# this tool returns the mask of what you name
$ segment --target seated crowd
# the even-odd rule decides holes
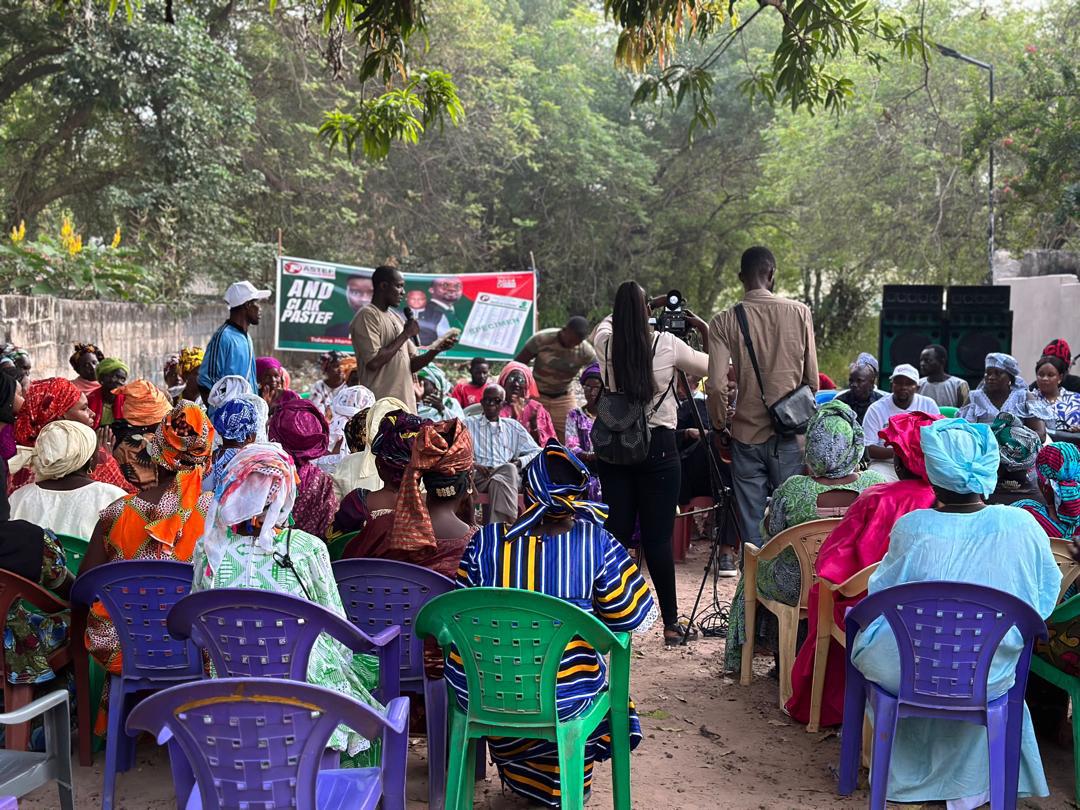
[[[427,567],[465,586],[532,589],[569,601],[617,631],[647,631],[661,614],[665,641],[678,644],[693,632],[679,624],[670,543],[674,516],[650,506],[651,487],[669,489],[672,504],[711,494],[708,414],[701,382],[709,358],[667,333],[638,348],[649,361],[638,381],[652,402],[655,481],[599,460],[592,440],[600,397],[613,373],[628,371],[605,350],[619,341],[611,318],[599,324],[589,345],[577,320],[560,331],[582,366],[553,376],[510,361],[492,383],[490,363],[474,358],[462,380],[428,362],[414,376],[415,413],[403,399],[378,395],[359,382],[355,358],[331,351],[320,359],[321,378],[300,396],[279,360],[259,357],[251,376],[225,375],[203,389],[202,349],[186,348],[166,363],[164,385],[131,376],[127,363],[81,343],[70,360],[77,377],[29,380],[29,359],[8,350],[0,374],[0,448],[5,448],[0,491],[0,566],[65,597],[70,587],[62,536],[89,539],[81,572],[116,560],[159,559],[192,563],[193,589],[250,588],[290,593],[345,616],[330,563],[346,558],[385,558]],[[821,405],[807,425],[801,469],[776,487],[759,526],[761,542],[825,515],[843,515],[815,558],[815,578],[838,584],[874,564],[870,593],[901,583],[941,579],[984,584],[1018,596],[1047,618],[1056,604],[1060,579],[1047,539],[1073,539],[1080,524],[1080,447],[1049,435],[1080,431],[1080,396],[1067,389],[1070,348],[1059,339],[1048,345],[1029,388],[1014,357],[992,352],[977,388],[946,373],[941,347],[928,346],[914,365],[896,366],[887,392],[877,390],[878,361],[864,352],[851,364],[847,389]],[[976,726],[905,719],[895,742],[888,796],[898,801],[972,800],[987,792],[986,737]],[[67,641],[68,615],[43,616],[20,605],[8,618],[4,654],[11,683],[39,683],[54,679],[47,655]],[[505,785],[533,801],[559,807],[559,758],[554,743],[500,738],[489,743]],[[378,660],[322,636],[311,655],[307,679],[377,707]],[[606,685],[604,662],[582,641],[565,652],[558,679],[557,710],[563,720],[581,715]],[[795,658],[787,712],[799,722],[809,722],[820,582],[809,586],[808,633]],[[879,621],[860,636],[851,659],[868,680],[896,689],[896,644]],[[784,552],[757,569],[757,592],[766,599],[796,605],[804,583],[795,553]],[[121,672],[118,634],[106,610],[93,606],[82,643],[107,672]],[[842,722],[845,651],[833,640],[829,647],[820,723]],[[740,579],[727,634],[726,669],[738,668],[744,645],[764,642],[763,627],[747,627]],[[342,725],[329,741],[346,768],[378,763],[380,747]],[[1025,713],[1020,792],[1045,796],[1047,790],[1029,716]],[[1039,654],[1073,675],[1080,671],[1067,647],[1079,631],[1058,627]],[[993,660],[991,694],[1007,690],[1020,651],[1010,638]],[[593,763],[611,756],[611,732],[605,722],[587,742],[584,790],[591,787]],[[620,288],[616,311],[644,313],[645,293],[631,282]],[[447,682],[463,709],[468,699],[463,670],[452,652],[446,664]],[[679,369],[689,375],[669,397],[660,383]],[[656,600],[635,561],[638,543],[650,570]],[[839,625],[855,599],[840,599],[833,618]],[[1066,711],[1050,697],[1050,722],[1064,721]],[[94,731],[104,733],[108,695],[104,695]],[[641,741],[640,724],[631,712],[631,743]],[[547,356],[544,340],[530,359]],[[553,415],[541,400],[559,403]],[[669,463],[681,474],[663,477]]]

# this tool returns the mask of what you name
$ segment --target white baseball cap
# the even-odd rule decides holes
[[[890,376],[890,380],[894,379],[898,377],[903,377],[911,380],[917,383],[920,377],[919,373],[915,367],[909,364],[901,364],[896,366]]]
[[[268,299],[271,295],[271,290],[259,290],[250,282],[245,280],[231,285],[227,290],[224,296],[225,302],[229,305],[230,309],[241,306],[253,300],[263,300]]]

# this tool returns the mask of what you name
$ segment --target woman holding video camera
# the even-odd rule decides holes
[[[707,372],[708,355],[692,348],[670,332],[655,331],[649,323],[650,307],[662,305],[664,298],[649,302],[643,289],[634,281],[625,281],[616,292],[613,313],[596,327],[592,337],[606,394],[622,395],[625,402],[643,409],[650,430],[647,457],[635,463],[613,463],[598,456],[597,464],[604,500],[610,508],[605,527],[625,545],[629,545],[635,528],[639,524],[643,551],[663,618],[665,644],[680,644],[686,632],[679,625],[674,566],[671,541],[681,480],[680,457],[675,436],[677,405],[675,393],[677,371],[702,376]],[[686,323],[707,339],[707,324],[691,312],[685,311]]]

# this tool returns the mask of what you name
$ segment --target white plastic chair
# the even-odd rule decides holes
[[[0,750],[0,795],[20,797],[54,780],[59,784],[60,810],[74,810],[75,806],[71,754],[69,695],[66,690],[56,690],[16,710],[0,714],[0,724],[7,726],[21,724],[43,715],[46,745],[46,753]]]
[[[743,646],[740,679],[741,685],[749,685],[751,680],[757,605],[760,604],[776,616],[779,624],[779,653],[780,705],[782,709],[792,694],[791,673],[795,657],[799,621],[807,617],[808,594],[815,577],[815,563],[820,546],[839,522],[839,517],[803,523],[780,532],[761,548],[749,543],[744,545],[744,573],[745,624],[747,629],[747,641]],[[792,606],[759,596],[757,588],[757,575],[759,562],[775,559],[785,548],[792,548],[799,562],[801,583],[798,605]]]

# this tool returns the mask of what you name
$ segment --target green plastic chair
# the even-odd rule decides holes
[[[1074,791],[1076,804],[1080,804],[1080,678],[1066,673],[1054,666],[1036,653],[1031,660],[1031,671],[1046,681],[1065,691],[1069,695],[1073,708],[1072,726],[1074,747]],[[1080,594],[1060,603],[1047,620],[1048,624],[1065,624],[1076,619],[1080,614]]]
[[[586,740],[610,712],[614,806],[618,810],[631,809],[629,716],[630,634],[613,632],[595,617],[558,598],[525,590],[496,588],[467,588],[438,596],[423,606],[414,624],[418,635],[434,638],[447,656],[453,644],[461,657],[468,684],[468,712],[462,711],[451,691],[449,699],[451,736],[446,810],[473,807],[476,746],[479,738],[491,736],[550,740],[558,745],[561,803],[563,810],[582,810]],[[561,657],[567,645],[578,636],[602,654],[610,654],[607,689],[583,715],[562,723],[557,717],[556,684]]]
[[[60,542],[65,552],[66,558],[66,566],[71,573],[77,575],[83,559],[87,551],[89,541],[78,537],[58,534],[57,538]]]
[[[956,418],[958,413],[958,408],[951,406],[940,406],[939,410],[941,414],[944,418]]]
[[[331,561],[333,562],[341,559],[347,546],[359,533],[359,531],[355,531],[346,533],[332,540],[325,541]]]

